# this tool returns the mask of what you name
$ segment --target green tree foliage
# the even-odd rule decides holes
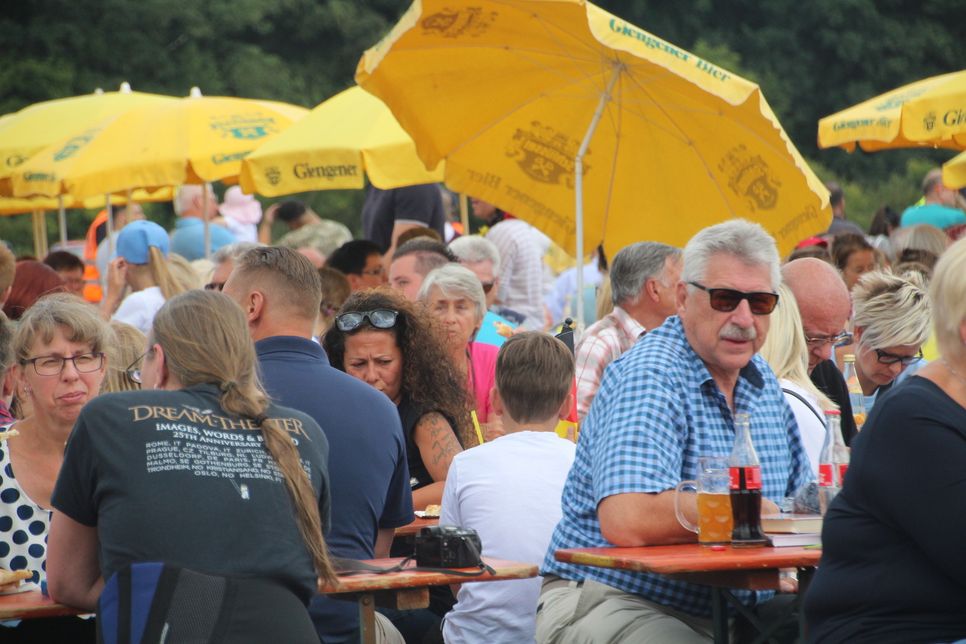
[[[137,90],[185,96],[193,85],[207,94],[278,99],[310,107],[351,84],[358,57],[387,31],[407,6],[400,0],[31,0],[27,2],[5,2],[0,21],[5,46],[0,49],[0,115],[39,101],[90,92],[96,88],[113,89],[126,80]],[[599,0],[599,5],[637,25],[760,84],[765,95],[790,137],[824,180],[836,179],[845,186],[850,216],[864,223],[883,202],[899,210],[916,199],[922,171],[951,157],[947,151],[893,151],[869,154],[817,149],[817,121],[824,116],[899,85],[931,75],[960,69],[966,59],[966,40],[958,35],[966,21],[966,4],[959,0],[768,0]],[[342,220],[357,231],[361,192],[309,194],[306,199],[320,214]],[[7,239],[20,220],[3,218],[0,223]],[[170,211],[160,206],[150,209],[152,217],[170,217]],[[30,245],[28,220],[25,239],[18,238],[18,249]],[[71,236],[79,228],[72,213]]]

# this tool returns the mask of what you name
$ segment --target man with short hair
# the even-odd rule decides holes
[[[248,251],[254,248],[260,247],[263,244],[243,241],[231,244],[223,247],[213,254],[212,261],[214,268],[211,276],[208,282],[203,286],[207,290],[213,290],[222,291],[227,280],[234,268],[236,260]]]
[[[843,189],[838,183],[829,181],[825,184],[830,194],[829,200],[833,215],[829,228],[826,234],[833,236],[848,233],[863,235],[866,233],[854,222],[848,220],[845,213],[845,197]]]
[[[326,262],[326,266],[336,269],[342,272],[347,278],[352,292],[378,287],[386,283],[386,275],[379,246],[370,240],[361,239],[346,242],[332,253]]]
[[[615,256],[610,271],[613,311],[587,328],[576,348],[577,400],[578,417],[581,421],[587,414],[607,366],[630,348],[649,329],[657,328],[676,311],[676,290],[681,268],[679,249],[658,242],[639,242],[621,249]]]
[[[808,351],[808,370],[812,382],[838,406],[841,412],[841,427],[845,442],[849,445],[857,431],[846,384],[833,359],[834,347],[849,338],[845,328],[851,313],[851,297],[839,271],[826,262],[815,258],[800,258],[787,263],[782,268],[783,279],[795,297],[801,315]]]
[[[571,406],[571,384],[574,372],[572,352],[559,340],[541,332],[525,332],[508,339],[497,356],[495,385],[492,395],[494,408],[502,417],[504,435],[455,456],[448,472],[441,508],[440,524],[474,529],[479,533],[484,557],[540,564],[561,511],[559,502],[565,480],[574,458],[574,443],[555,434],[557,421],[566,417]],[[541,580],[536,579],[461,585],[454,609],[445,616],[443,636],[447,642],[487,642],[492,644],[534,641],[534,619]]]
[[[258,356],[263,385],[275,402],[308,413],[322,428],[330,444],[329,485],[332,496],[330,529],[326,539],[331,555],[351,559],[387,557],[395,529],[414,520],[404,439],[397,409],[386,397],[368,385],[330,366],[323,349],[311,339],[321,300],[321,282],[317,271],[307,259],[290,249],[278,247],[258,247],[240,256],[223,290],[244,310]],[[358,611],[353,604],[317,595],[309,608],[323,642],[358,642]],[[379,641],[402,642],[401,637],[384,617],[378,616]]]
[[[68,251],[52,251],[44,258],[43,262],[59,274],[64,280],[66,291],[83,298],[84,280],[84,263],[79,257]]]
[[[698,478],[698,457],[728,454],[735,439],[735,413],[748,413],[761,469],[762,513],[777,512],[776,503],[810,481],[810,468],[796,422],[773,372],[757,353],[769,328],[769,315],[778,301],[779,259],[775,242],[761,226],[744,220],[733,220],[703,229],[684,248],[681,280],[676,285],[677,315],[651,331],[609,367],[581,431],[575,461],[562,494],[562,518],[555,531],[541,570],[545,577],[538,607],[536,640],[541,643],[588,642],[628,643],[649,642],[710,642],[712,605],[710,587],[658,575],[557,562],[553,553],[562,548],[660,545],[695,541],[696,536],[680,525],[675,514],[675,487],[681,480]],[[769,591],[732,590],[736,599],[750,607],[772,596]],[[692,522],[697,522],[696,494],[681,499],[683,511]]]
[[[909,207],[902,213],[900,221],[901,228],[919,224],[928,224],[944,230],[950,227],[966,223],[966,213],[957,207],[956,191],[945,186],[942,179],[942,169],[934,168],[927,173],[922,182],[923,201],[922,205],[914,205]]]
[[[320,255],[323,263],[333,251],[344,243],[352,239],[351,231],[343,224],[333,220],[323,219],[304,203],[296,200],[290,200],[271,205],[265,212],[259,227],[259,241],[264,244],[272,244],[272,227],[276,218],[284,223],[289,231],[276,241],[274,245],[298,250],[308,248],[314,249]]]
[[[501,260],[498,302],[525,316],[523,323],[527,328],[538,329],[544,326],[544,273],[543,256],[547,247],[546,238],[529,224],[506,213],[487,202],[474,198],[472,202],[474,214],[488,223],[490,228],[486,236],[499,250]]]
[[[209,221],[210,252],[215,252],[222,247],[236,241],[234,235],[226,228],[210,221],[218,215],[218,200],[210,185],[188,185],[180,186],[173,202],[174,211],[178,218],[175,225],[175,230],[170,233],[170,252],[180,255],[189,261],[205,258],[204,224],[205,220]]]
[[[440,242],[427,238],[417,238],[409,241],[398,248],[393,256],[389,269],[389,283],[392,288],[401,292],[409,301],[417,301],[419,290],[426,276],[432,270],[455,260],[451,252]]]

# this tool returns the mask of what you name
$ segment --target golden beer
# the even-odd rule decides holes
[[[729,492],[721,493],[698,492],[697,497],[698,523],[698,540],[700,544],[706,545],[730,543],[733,529],[733,519]]]

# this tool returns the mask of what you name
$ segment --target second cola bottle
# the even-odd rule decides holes
[[[752,442],[750,431],[750,415],[746,413],[734,413],[735,439],[733,448],[728,460],[730,476],[730,496],[733,518],[732,547],[760,547],[770,544],[761,527],[762,481],[760,463]]]

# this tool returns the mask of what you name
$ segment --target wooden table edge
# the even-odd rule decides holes
[[[557,550],[554,555],[558,561],[575,564],[626,570],[634,572],[646,572],[664,574],[792,568],[817,566],[822,550],[795,547],[758,549],[728,549],[713,552],[710,548],[683,553],[678,546],[653,546],[644,548],[590,548]],[[648,561],[634,560],[635,551],[647,550]],[[674,549],[665,554],[661,552],[662,548]],[[694,565],[699,556],[701,565]],[[755,558],[755,554],[765,555]]]
[[[42,594],[40,590],[32,590],[26,592],[0,596],[0,620],[28,619],[47,617],[73,616],[86,614],[90,612],[57,603]]]
[[[538,577],[539,570],[537,565],[503,560],[485,559],[488,564],[496,570],[496,575],[485,574],[467,577],[435,572],[411,571],[405,570],[387,574],[369,573],[340,577],[338,587],[327,586],[320,589],[321,593],[331,595],[347,593],[360,593],[428,586],[461,583],[503,581]],[[366,563],[378,566],[387,566],[398,563],[399,559],[386,559],[384,560],[367,560]],[[473,572],[473,569],[455,569],[459,572]],[[419,584],[413,584],[417,579]]]

